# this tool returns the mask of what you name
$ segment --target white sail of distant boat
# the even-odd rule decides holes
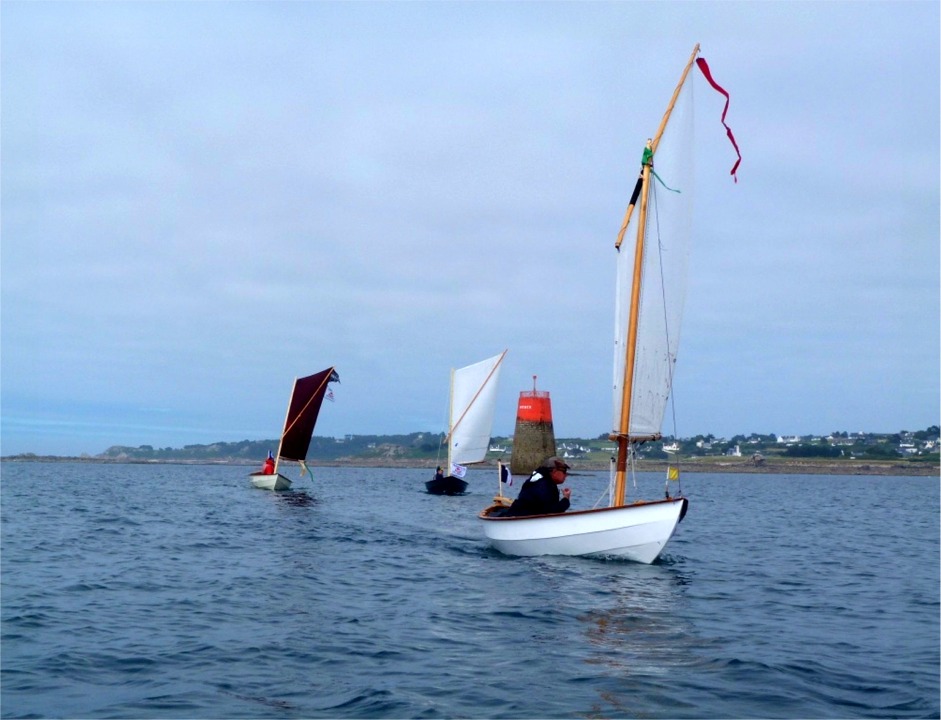
[[[452,371],[449,410],[449,427],[446,439],[448,450],[447,471],[425,483],[428,493],[452,495],[463,493],[468,486],[464,477],[467,466],[482,462],[489,448],[501,365],[508,350],[504,350],[501,354]]]
[[[680,492],[671,494],[669,483],[679,478],[678,467],[668,467],[665,498],[626,502],[626,489],[637,445],[660,438],[663,419],[672,390],[685,288],[692,206],[692,176],[693,84],[690,71],[695,61],[711,86],[728,96],[713,80],[696,44],[655,135],[648,140],[642,154],[641,167],[616,243],[617,254],[612,439],[617,441],[617,459],[612,461],[608,507],[532,516],[508,516],[502,493],[479,515],[486,536],[497,550],[510,555],[572,555],[613,556],[650,564],[658,558],[687,511],[689,502]],[[634,241],[621,247],[625,237]],[[730,130],[727,136],[736,145]]]
[[[297,461],[300,465],[302,472],[307,472],[305,463],[311,440],[322,403],[328,391],[328,383],[340,381],[335,368],[331,367],[313,375],[295,379],[281,436],[277,453],[272,458],[274,462],[270,470],[250,473],[250,479],[255,487],[271,490],[286,490],[291,488],[291,480],[278,471],[282,459]]]

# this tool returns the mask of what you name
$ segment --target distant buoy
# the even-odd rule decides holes
[[[533,390],[520,392],[510,468],[513,475],[529,475],[544,459],[556,455],[556,449],[549,392],[536,390],[536,376],[533,375]]]

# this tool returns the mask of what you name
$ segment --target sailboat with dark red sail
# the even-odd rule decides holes
[[[302,473],[309,473],[305,463],[313,433],[324,398],[329,394],[328,383],[340,381],[335,368],[331,367],[313,375],[295,379],[279,444],[278,453],[274,456],[273,468],[251,473],[250,478],[255,487],[270,490],[286,490],[291,488],[291,480],[279,472],[279,467],[282,460],[292,460],[299,463]]]

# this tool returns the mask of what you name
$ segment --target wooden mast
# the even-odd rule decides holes
[[[283,443],[284,437],[287,433],[288,429],[288,422],[290,418],[290,410],[296,388],[298,378],[295,377],[290,396],[287,409],[282,431],[279,441],[278,449],[275,458],[274,474],[277,475],[280,462],[281,450]]]
[[[628,320],[628,332],[624,376],[622,384],[622,400],[617,439],[618,450],[614,491],[611,501],[611,507],[624,505],[625,499],[627,459],[631,441],[630,432],[630,418],[641,286],[645,244],[645,231],[651,167],[656,150],[686,79],[700,49],[697,42],[674,91],[656,134],[648,143],[648,148],[652,151],[650,164],[645,164],[642,169],[642,189],[641,193],[634,261],[631,301]],[[627,227],[633,208],[632,204],[628,209],[623,227]]]
[[[446,437],[447,447],[447,470],[444,477],[451,476],[452,472],[451,451],[451,438],[453,430],[451,423],[453,412],[453,400],[455,369],[451,367],[450,380],[449,401],[448,424],[449,422],[448,432]]]

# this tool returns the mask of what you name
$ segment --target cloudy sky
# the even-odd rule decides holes
[[[723,99],[698,79],[695,236],[675,393],[678,435],[919,430],[939,422],[939,11],[938,2],[384,3],[285,2],[31,3],[2,2],[2,305],[2,453],[96,454],[114,444],[167,446],[276,437],[294,377],[336,365],[342,381],[321,415],[317,435],[404,433],[445,429],[450,371],[507,349],[493,434],[512,434],[519,392],[537,386],[551,393],[556,436],[594,437],[610,430],[614,245],[645,139],[653,133],[695,42],[732,99],[727,118],[744,156],[736,185],[728,174],[736,157],[719,122]]]

